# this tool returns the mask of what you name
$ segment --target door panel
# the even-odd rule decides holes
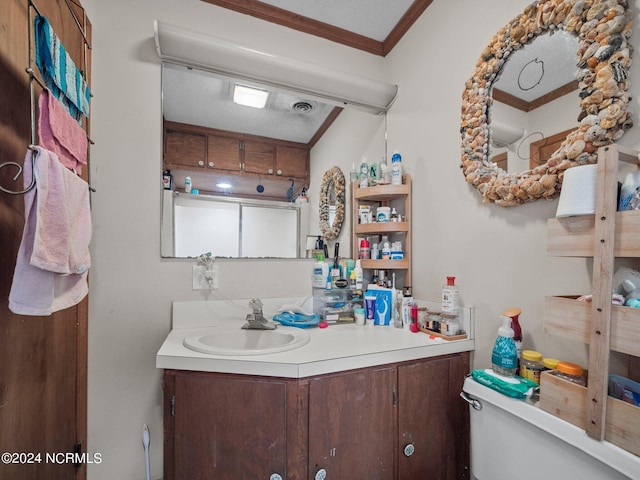
[[[270,478],[275,472],[286,479],[286,428],[287,386],[285,382],[238,378],[208,374],[178,374],[175,378],[175,412],[174,425],[175,471],[172,478],[195,480],[226,480]]]
[[[364,370],[346,374],[332,375],[311,380],[309,394],[309,479],[313,479],[320,468],[326,470],[328,479],[364,479],[383,480],[395,478],[394,472],[395,418],[394,396],[393,392],[396,376],[395,366],[372,370]]]
[[[46,461],[46,454],[73,452],[76,442],[86,446],[86,366],[87,298],[81,304],[45,317],[16,316],[8,308],[8,298],[24,223],[24,196],[0,193],[0,287],[0,342],[0,452],[33,453],[30,464],[0,464],[0,477],[15,480],[65,480],[86,478],[85,464],[77,468],[71,463]],[[0,104],[0,160],[23,163],[30,140],[30,111],[29,78],[25,71],[28,64],[28,31],[27,2],[20,0],[6,0],[0,18],[0,90],[3,94]],[[89,73],[90,67],[82,64],[83,41],[66,3],[53,0],[41,0],[37,2],[39,11],[48,18],[53,28],[78,66]],[[0,185],[13,190],[22,190],[22,176],[14,182],[15,168],[0,169]],[[77,18],[84,18],[81,9],[73,4]],[[88,39],[91,32],[88,24]]]

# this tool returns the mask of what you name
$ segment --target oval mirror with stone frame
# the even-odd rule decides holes
[[[323,176],[321,186],[319,204],[319,227],[324,240],[334,240],[339,236],[344,219],[345,209],[345,178],[343,173],[339,167],[333,165]]]
[[[460,130],[462,139],[461,166],[465,179],[477,189],[485,202],[506,206],[513,206],[542,198],[553,199],[559,194],[565,170],[574,166],[595,163],[597,159],[597,148],[618,140],[633,125],[629,107],[629,70],[632,49],[630,45],[632,14],[625,0],[545,0],[532,3],[520,14],[499,30],[482,52],[473,75],[465,84],[462,101]],[[492,104],[492,89],[511,53],[523,47],[542,34],[561,29],[578,37],[578,71],[577,76],[580,102],[577,128],[569,133],[559,147],[544,164],[523,172],[506,172],[489,160],[490,143],[489,110]]]

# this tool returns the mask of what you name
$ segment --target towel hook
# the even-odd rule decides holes
[[[0,185],[0,190],[6,193],[13,195],[21,195],[26,193],[34,188],[36,182],[35,175],[32,174],[31,184],[22,191],[13,191],[5,188]],[[22,165],[12,161],[8,161],[0,164],[0,169],[1,169],[7,166],[12,165],[18,168],[18,171],[12,180],[17,180],[22,173],[23,169]],[[34,149],[30,146],[32,153],[32,162],[34,162],[36,153]]]

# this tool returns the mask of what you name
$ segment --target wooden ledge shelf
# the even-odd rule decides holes
[[[567,217],[559,219],[554,218],[548,220],[548,235],[547,254],[553,256],[580,257],[594,257],[594,241],[595,215],[585,215],[583,216]],[[618,257],[624,257],[631,258],[640,257],[640,210],[615,212],[614,255]]]

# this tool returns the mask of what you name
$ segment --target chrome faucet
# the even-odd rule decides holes
[[[261,301],[257,298],[253,298],[249,303],[249,307],[252,309],[252,313],[246,316],[247,323],[242,326],[242,329],[273,330],[277,328],[277,323],[268,321],[263,315],[262,309],[263,305]]]

